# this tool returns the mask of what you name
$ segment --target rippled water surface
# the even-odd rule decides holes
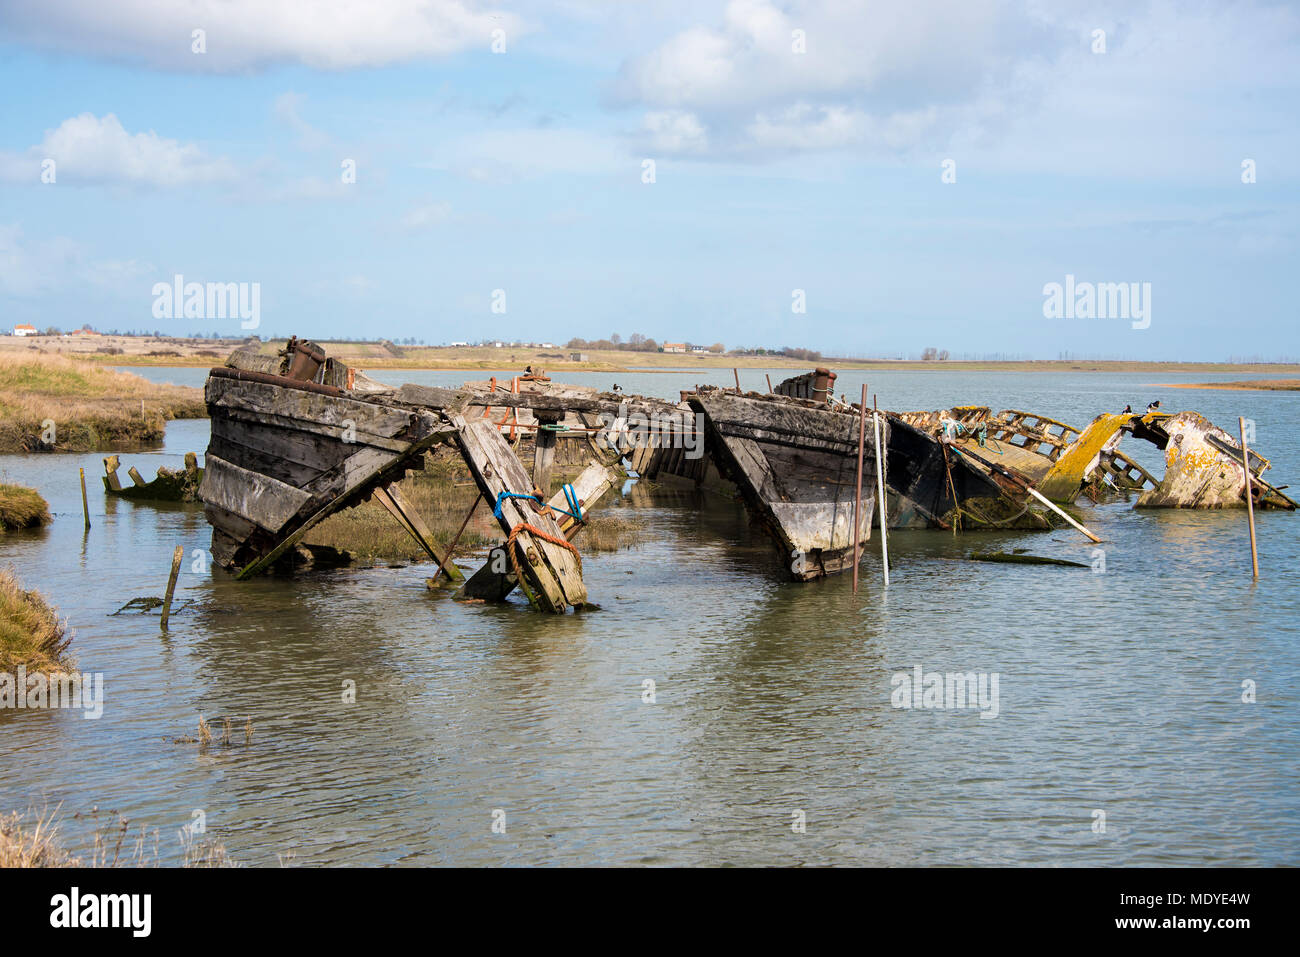
[[[209,833],[239,861],[266,866],[290,851],[296,864],[1300,864],[1297,622],[1300,515],[1258,515],[1262,581],[1252,586],[1245,515],[1083,507],[1086,523],[1104,539],[1106,570],[964,562],[972,548],[1021,549],[1092,564],[1094,547],[1075,533],[891,534],[892,581],[886,593],[873,540],[856,598],[846,577],[803,586],[782,582],[768,546],[734,503],[691,493],[638,494],[609,503],[640,526],[634,548],[584,557],[588,589],[600,609],[551,619],[516,601],[501,607],[460,604],[424,589],[430,566],[360,568],[241,583],[190,566],[210,537],[201,510],[104,499],[99,456],[0,456],[0,480],[37,486],[57,517],[49,530],[0,536],[0,558],[70,618],[80,668],[106,675],[105,713],[98,721],[70,712],[0,712],[0,811],[61,806],[68,841],[86,841],[92,825],[71,815],[98,806],[159,830],[162,860],[178,859],[177,830],[203,808]],[[1157,389],[1176,375],[902,372],[842,373],[836,388],[855,398],[865,376],[887,409],[935,408],[960,402],[1033,410],[1082,426],[1099,412],[1161,398],[1165,409],[1194,408],[1233,432],[1238,414],[1253,418],[1275,484],[1300,483],[1296,394]],[[891,707],[892,675],[924,671],[999,673],[999,716],[981,720],[978,710],[908,710]],[[568,374],[567,380],[667,397],[698,382],[730,379],[727,369],[692,373]],[[157,616],[110,615],[133,595],[161,595],[175,545],[187,550],[170,635],[160,636]],[[146,476],[207,445],[206,421],[172,423],[164,450],[123,456]],[[199,749],[172,739],[193,734],[199,715],[254,720],[253,745]],[[375,376],[392,383],[458,384],[464,373],[385,370]],[[91,478],[92,530],[83,536],[77,466]],[[150,378],[199,385],[205,370],[143,369]],[[1123,448],[1151,468],[1161,457],[1132,440]],[[341,702],[343,681],[356,681],[356,704]],[[742,384],[764,387],[763,371],[747,370]],[[492,832],[493,810],[505,811],[506,833]],[[1245,680],[1255,682],[1257,702],[1242,703]],[[791,830],[795,810],[806,814],[806,833]],[[655,681],[655,703],[642,701],[645,679]],[[1106,833],[1093,832],[1096,810],[1105,811]]]

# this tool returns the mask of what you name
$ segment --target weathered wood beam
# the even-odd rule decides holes
[[[434,537],[426,524],[416,511],[405,498],[396,484],[385,487],[379,487],[374,490],[374,496],[393,516],[439,567],[448,578],[454,581],[462,581],[464,577],[463,573],[441,553],[437,550]]]
[[[494,569],[502,567],[499,559],[495,560],[490,556],[488,561],[467,580],[460,593],[463,597],[484,599],[490,601],[504,601],[518,584],[507,562],[503,572]],[[584,516],[597,501],[613,488],[620,478],[618,470],[594,461],[572,483],[574,491],[582,506]],[[585,525],[566,515],[560,517],[559,525],[567,540],[572,541]],[[547,501],[553,509],[568,509],[567,501],[562,489]],[[497,553],[502,546],[497,546],[492,553]]]
[[[559,396],[545,393],[469,392],[468,405],[472,407],[521,408],[539,411],[605,413],[616,415],[621,411],[646,414],[672,412],[676,407],[674,403],[642,397],[599,396],[595,397]]]
[[[531,597],[539,607],[557,613],[586,603],[587,595],[578,560],[565,548],[523,531],[516,535],[517,558]],[[457,415],[451,419],[458,428],[462,454],[485,499],[495,506],[502,492],[527,493],[532,487],[530,477],[492,421],[480,419],[467,423]],[[509,534],[522,525],[529,525],[557,539],[563,534],[551,515],[535,512],[518,498],[500,499],[500,526]]]

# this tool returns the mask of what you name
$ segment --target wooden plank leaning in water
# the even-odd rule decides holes
[[[448,578],[454,581],[461,581],[464,577],[458,568],[437,550],[431,531],[418,513],[403,496],[398,485],[393,485],[377,487],[374,491],[374,496],[393,516],[398,522],[439,567]]]
[[[177,545],[174,550],[169,578],[165,594],[161,616],[160,629],[164,632],[168,631],[168,626],[172,600],[179,573],[180,566],[184,553],[184,546]]]
[[[504,601],[517,585],[507,559],[504,566],[490,554],[489,560],[467,580],[460,593],[462,597],[483,599],[489,601]],[[614,487],[620,478],[619,470],[593,461],[572,483],[575,495],[583,503],[582,510],[584,518],[590,507]],[[567,540],[572,541],[585,525],[566,515],[561,515],[559,525]],[[557,509],[569,509],[562,489],[549,499],[548,504]],[[501,545],[492,550],[494,555],[499,554]],[[495,568],[505,568],[501,572]]]
[[[527,580],[524,584],[535,604],[542,609],[557,613],[565,611],[568,606],[580,607],[588,601],[578,558],[565,548],[537,537],[525,530],[516,534],[519,566]],[[529,494],[532,488],[531,478],[491,420],[476,419],[467,424],[460,416],[451,416],[458,431],[463,456],[485,499],[495,507],[502,492]],[[522,525],[528,525],[556,538],[562,537],[561,529],[550,515],[533,511],[526,500],[508,497],[500,500],[500,526],[509,534]]]

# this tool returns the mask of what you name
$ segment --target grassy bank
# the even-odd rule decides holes
[[[412,473],[400,484],[401,492],[429,528],[438,546],[445,550],[451,543],[479,493],[458,453],[441,448],[427,456],[425,471]],[[375,499],[330,517],[306,535],[306,543],[349,551],[360,561],[427,561],[427,556],[387,511]],[[583,552],[618,550],[632,543],[635,531],[632,523],[597,506],[575,544]],[[480,502],[456,547],[456,557],[463,557],[498,544],[504,536],[492,514],[491,503]],[[556,472],[556,483],[571,481],[581,469]]]
[[[47,524],[52,520],[47,503],[35,490],[20,486],[0,484],[0,531],[23,529],[37,527]]]
[[[151,383],[138,376],[107,369],[94,363],[51,354],[0,352],[0,452],[51,450],[76,452],[137,448],[162,441],[166,421],[178,418],[198,418],[207,416],[201,389]]]
[[[0,569],[0,671],[12,674],[21,664],[30,672],[61,673],[74,667],[68,649],[73,637],[66,625],[38,592],[24,590],[11,569]]]

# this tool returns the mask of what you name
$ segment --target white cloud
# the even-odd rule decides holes
[[[707,132],[699,119],[694,113],[679,110],[649,111],[643,119],[647,147],[652,151],[673,154],[687,154],[704,152],[708,146]]]
[[[48,159],[54,161],[55,184],[117,184],[166,187],[226,181],[235,177],[234,167],[227,159],[207,156],[198,146],[160,137],[154,132],[130,134],[112,112],[100,119],[89,112],[66,120],[55,129],[47,131],[41,143],[22,153],[0,152],[0,178],[21,182],[41,183],[42,164]]]
[[[969,168],[1125,173],[1171,173],[1199,162],[1198,176],[1259,152],[1278,170],[1296,145],[1295,125],[1287,115],[1300,79],[1300,17],[1294,8],[1261,0],[1242,0],[1223,6],[1155,0],[1044,3],[1034,0],[882,0],[866,6],[843,0],[729,0],[717,20],[683,27],[646,52],[624,61],[610,92],[613,105],[640,107],[647,132],[672,131],[671,118],[686,118],[705,135],[658,138],[662,152],[719,159],[765,160],[820,151],[928,162],[958,152]],[[1107,53],[1091,52],[1093,29],[1107,31]],[[806,52],[798,53],[794,33],[799,30]],[[1260,128],[1261,113],[1275,121]]]
[[[83,0],[46,0],[29,4],[0,4],[0,28],[11,38],[51,48],[142,62],[160,68],[198,72],[242,72],[288,62],[332,70],[377,66],[445,56],[469,49],[490,50],[493,30],[505,30],[507,41],[524,33],[524,23],[515,15],[487,9],[473,0],[377,0],[325,3],[315,0],[203,0],[118,0],[88,3]],[[194,53],[192,35],[195,29],[204,29],[206,53]]]

